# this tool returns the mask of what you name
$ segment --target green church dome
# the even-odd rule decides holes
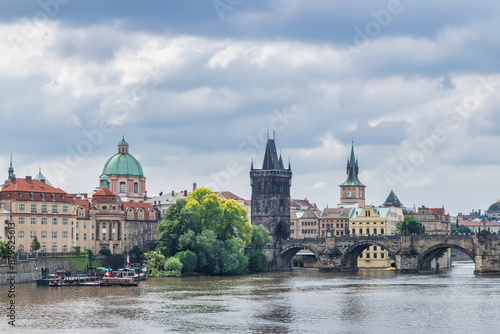
[[[102,175],[115,175],[138,176],[143,177],[143,171],[141,165],[132,155],[128,153],[128,144],[123,138],[119,145],[119,152],[111,157],[105,164],[103,168]]]

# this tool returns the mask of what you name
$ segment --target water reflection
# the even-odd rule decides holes
[[[139,287],[65,287],[61,288],[39,287],[33,284],[17,285],[16,303],[19,307],[16,320],[21,332],[60,329],[67,331],[78,329],[93,332],[218,332],[236,333],[241,332],[276,333],[369,333],[408,332],[415,333],[438,332],[446,333],[497,332],[494,322],[500,309],[497,301],[500,295],[500,276],[474,276],[472,263],[463,263],[449,270],[430,275],[401,275],[391,271],[365,270],[358,273],[321,273],[314,270],[304,270],[237,277],[213,277],[157,278],[142,282]],[[7,287],[0,287],[0,304],[7,305]],[[0,332],[9,329],[6,321],[1,321]]]

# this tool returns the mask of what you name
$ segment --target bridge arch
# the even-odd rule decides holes
[[[311,247],[306,244],[294,244],[292,245],[288,245],[282,248],[281,257],[283,263],[287,263],[290,264],[290,268],[292,267],[291,263],[292,265],[293,258],[299,251],[303,250],[307,250],[311,251],[318,260],[320,259],[320,254],[318,254],[317,250]]]
[[[419,260],[418,269],[420,271],[427,271],[431,270],[431,265],[432,261],[439,252],[453,248],[459,249],[460,250],[469,256],[472,261],[475,262],[475,255],[473,249],[469,249],[461,245],[453,243],[440,243],[430,247],[422,252]]]
[[[355,243],[346,249],[342,257],[341,262],[342,267],[351,269],[354,271],[358,271],[358,258],[364,250],[372,246],[378,246],[382,249],[388,252],[388,258],[395,260],[395,251],[388,247],[387,243],[372,239],[373,240],[363,240]]]

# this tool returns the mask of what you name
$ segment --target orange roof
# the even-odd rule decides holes
[[[62,190],[49,185],[42,181],[32,179],[30,176],[25,179],[16,178],[2,185],[1,192],[25,192],[44,193],[48,193],[67,194]]]
[[[241,200],[245,200],[244,199],[238,196],[231,192],[227,191],[224,191],[216,193],[219,195],[223,194],[227,199],[238,200],[243,201]]]

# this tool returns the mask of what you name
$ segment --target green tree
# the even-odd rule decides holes
[[[89,268],[92,268],[92,261],[93,255],[94,255],[92,250],[88,248],[84,249],[84,251],[86,255],[88,260],[88,264]]]
[[[80,257],[81,252],[81,248],[80,246],[76,246],[75,248],[75,252],[77,257]]]
[[[252,226],[250,224],[247,217],[247,211],[234,200],[226,200],[220,198],[207,188],[198,188],[188,196],[186,206],[192,213],[192,217],[195,222],[199,222],[203,230],[212,230],[216,235],[218,239],[224,241],[232,237],[240,237],[246,244],[250,243]]]
[[[15,252],[15,250],[11,243],[8,241],[0,241],[0,258],[5,259],[12,257]]]
[[[35,252],[41,248],[40,242],[38,240],[36,235],[35,235],[32,240],[31,245],[32,250]]]
[[[457,229],[456,223],[451,223],[450,227],[450,231],[452,234],[456,234],[460,233],[464,234],[473,233],[468,226],[460,225],[459,226]]]
[[[131,250],[130,253],[137,259],[141,259],[139,258],[143,255],[143,251],[141,251],[141,250],[138,246],[134,246]]]
[[[178,252],[175,256],[182,262],[183,266],[183,272],[193,272],[196,270],[197,266],[198,259],[197,254],[190,250],[183,250],[185,251]]]
[[[397,230],[396,235],[400,235],[402,234],[403,226],[406,225],[410,234],[419,234],[421,230],[421,225],[419,221],[412,215],[406,215],[403,221],[399,221],[396,225]]]
[[[221,273],[229,275],[237,275],[246,274],[248,271],[248,258],[245,254],[245,243],[242,239],[235,237],[229,239],[224,242],[224,249],[222,253],[222,264]]]
[[[144,254],[144,255],[146,259],[145,265],[148,271],[148,273],[150,273],[154,270],[162,271],[164,268],[165,260],[165,256],[158,251],[151,251],[149,252]]]
[[[110,256],[111,255],[111,251],[108,248],[104,247],[99,251],[99,254],[107,256]]]
[[[249,270],[252,272],[262,272],[268,269],[268,257],[263,251],[266,245],[266,244],[274,242],[268,231],[263,225],[255,225],[252,229],[252,241],[249,249],[247,254],[249,261]]]
[[[166,269],[168,275],[171,275],[180,276],[181,274],[182,269],[183,265],[181,261],[177,258],[175,257],[171,257],[166,260],[165,265],[165,271]]]
[[[205,230],[197,236],[194,246],[194,251],[197,255],[198,261],[197,271],[209,274],[220,274],[221,270],[221,265],[223,246],[223,242],[217,239],[216,235],[213,231],[209,230]]]

